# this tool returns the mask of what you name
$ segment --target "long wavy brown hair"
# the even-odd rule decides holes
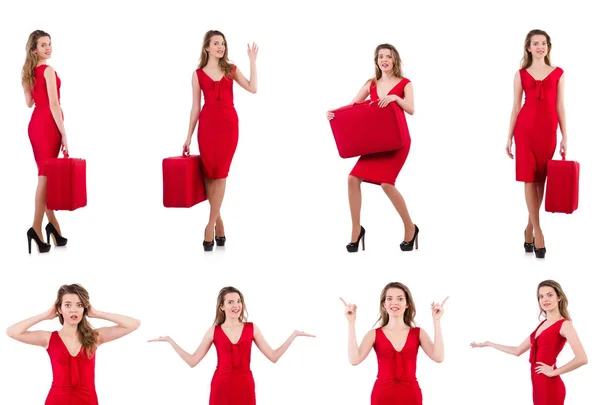
[[[33,52],[37,49],[38,41],[39,39],[45,37],[51,38],[49,34],[41,30],[37,30],[30,33],[26,46],[26,57],[24,65],[23,65],[21,78],[23,86],[28,90],[34,89],[35,81],[35,69],[39,61],[38,55]]]
[[[218,60],[219,66],[225,77],[230,78],[233,76],[232,70],[232,66],[228,58],[228,44],[226,39],[223,33],[217,30],[210,30],[205,33],[203,41],[203,47],[198,68],[202,68],[206,66],[208,62],[209,56],[207,49],[210,45],[211,39],[215,36],[219,36],[223,37],[224,42],[225,46],[225,50],[222,58]]]
[[[78,284],[73,284],[69,285],[64,285],[59,288],[55,305],[61,325],[64,325],[64,317],[59,311],[62,305],[63,297],[67,294],[74,294],[78,296],[84,307],[83,317],[77,326],[78,338],[88,357],[91,358],[93,355],[97,346],[98,340],[98,332],[93,329],[87,319],[88,309],[90,306],[89,294],[85,288]]]
[[[568,310],[568,300],[560,284],[553,280],[546,280],[539,283],[537,290],[538,303],[540,311],[538,317],[540,320],[542,317],[547,318],[547,313],[543,309],[540,303],[539,294],[540,288],[544,287],[548,287],[553,288],[557,296],[560,300],[558,304],[559,311],[562,317],[568,320],[571,320]]]
[[[407,286],[399,282],[389,282],[383,289],[380,295],[380,316],[378,320],[380,327],[385,327],[389,322],[389,315],[384,306],[388,290],[393,288],[400,289],[404,292],[405,298],[407,305],[403,315],[403,320],[405,324],[411,327],[415,326],[414,318],[416,314],[416,310],[412,295]]]
[[[529,32],[526,37],[524,44],[524,52],[523,57],[521,63],[521,68],[524,69],[528,68],[532,65],[533,59],[532,53],[528,51],[531,44],[532,37],[536,35],[541,35],[545,36],[547,44],[548,50],[547,54],[544,59],[546,64],[551,67],[550,52],[551,54],[552,45],[550,36],[544,31],[538,29],[534,29]]]
[[[378,56],[380,51],[384,49],[390,50],[392,57],[393,65],[392,72],[393,76],[397,77],[401,79],[404,78],[401,67],[402,63],[399,53],[393,45],[385,43],[377,46],[374,53],[375,77],[371,80],[379,80],[382,76],[382,72],[378,65]]]
[[[220,307],[224,305],[225,297],[228,293],[236,293],[239,295],[242,305],[242,310],[238,318],[240,322],[247,322],[247,312],[244,297],[240,290],[232,286],[228,286],[221,289],[219,293],[217,298],[216,313],[215,319],[213,325],[215,326],[223,324],[225,322],[226,316],[224,312]]]

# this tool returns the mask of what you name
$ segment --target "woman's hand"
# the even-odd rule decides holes
[[[183,146],[183,149],[184,153],[189,153],[191,143],[191,139],[189,138],[187,138]]]
[[[327,118],[328,120],[332,120],[335,116],[335,115],[332,111],[328,111],[327,114]]]
[[[560,152],[562,156],[566,156],[567,150],[567,141],[566,137],[563,137],[560,143]]]
[[[90,318],[98,318],[98,312],[90,305],[87,309],[87,316]]]
[[[444,307],[445,303],[449,297],[446,297],[441,304],[436,303],[434,302],[431,304],[432,314],[434,320],[440,320],[444,312]]]
[[[347,304],[341,297],[340,299],[345,307],[345,311],[346,317],[349,322],[354,322],[356,319],[357,306],[354,304]]]
[[[543,374],[549,377],[553,377],[554,370],[552,367],[545,364],[541,362],[536,362],[537,365],[535,369],[536,373],[541,374]]]
[[[173,340],[169,337],[171,336],[160,336],[157,338],[148,340],[148,342],[167,342],[169,343]]]
[[[302,337],[315,337],[315,335],[312,335],[305,332],[296,330],[296,331],[293,332],[294,339],[296,337],[304,336]]]
[[[247,46],[247,52],[251,62],[256,62],[258,50],[258,46],[254,43],[253,43],[251,48],[249,44]]]
[[[486,342],[480,343],[473,342],[470,344],[471,348],[480,348],[487,347],[491,344],[490,343],[489,341],[484,341]]]
[[[512,152],[512,137],[509,137],[506,145],[505,150],[509,158],[514,159],[514,156]]]
[[[66,136],[62,136],[61,141],[61,145],[63,153],[68,156],[68,145],[67,141]]]
[[[391,94],[393,95],[387,95],[382,98],[378,101],[378,106],[382,108],[386,107],[389,103],[396,102],[401,97]]]
[[[48,310],[45,315],[45,319],[47,320],[51,320],[57,317],[58,315],[58,313],[55,305],[53,304]]]

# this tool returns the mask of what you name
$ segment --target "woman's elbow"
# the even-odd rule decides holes
[[[442,356],[438,356],[433,359],[434,361],[434,362],[438,363],[438,364],[443,362],[444,358],[444,355],[440,355]]]
[[[581,356],[580,363],[581,365],[585,365],[588,364],[588,360],[587,355],[583,354],[585,355]]]

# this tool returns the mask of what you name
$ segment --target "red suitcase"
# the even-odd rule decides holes
[[[563,153],[562,160],[552,160],[548,162],[547,169],[546,197],[545,202],[545,211],[553,213],[562,213],[571,214],[578,208],[579,196],[579,182],[580,166],[579,162],[565,160],[565,156]]]
[[[207,199],[202,173],[200,155],[189,155],[189,152],[185,151],[182,156],[165,158],[162,163],[163,181],[163,206],[169,208],[189,208]]]
[[[392,103],[384,108],[379,107],[376,101],[367,100],[333,110],[335,116],[330,122],[331,127],[340,157],[348,158],[381,152],[385,152],[400,149],[406,141],[408,134],[407,130],[406,119],[400,108],[396,103]]]
[[[86,159],[70,158],[68,154],[63,152],[63,158],[59,158],[49,159],[46,164],[47,174],[47,192],[46,201],[47,209],[52,210],[66,210],[71,211],[87,206],[86,169]]]

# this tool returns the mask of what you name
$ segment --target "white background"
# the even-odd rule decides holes
[[[591,364],[564,376],[568,404],[595,403],[594,388],[582,381],[597,381],[597,327],[593,317],[597,275],[595,260],[598,197],[597,52],[598,37],[587,2],[398,2],[330,1],[317,4],[257,1],[204,4],[200,2],[12,2],[1,5],[0,124],[4,155],[0,162],[0,252],[0,325],[7,325],[46,310],[61,283],[81,282],[99,310],[129,314],[143,320],[141,329],[97,352],[97,387],[101,404],[208,403],[210,379],[217,361],[213,351],[192,371],[165,344],[144,342],[166,333],[192,352],[213,320],[216,294],[223,285],[235,285],[246,294],[251,317],[275,348],[296,328],[317,334],[317,339],[298,339],[278,364],[272,365],[255,349],[252,363],[260,405],[338,402],[367,405],[377,369],[373,354],[360,367],[351,368],[346,357],[346,323],[338,295],[359,305],[358,339],[376,322],[379,291],[389,280],[403,281],[412,288],[417,304],[417,322],[433,334],[429,304],[450,294],[443,322],[447,359],[439,366],[420,353],[418,371],[425,404],[531,403],[531,388],[527,355],[517,359],[489,349],[470,350],[471,340],[488,340],[517,345],[538,325],[535,286],[548,277],[562,283],[570,299],[574,322],[587,351]],[[545,29],[553,38],[552,62],[565,70],[570,159],[581,161],[580,208],[572,215],[541,213],[548,252],[544,261],[522,253],[522,233],[527,219],[522,185],[514,180],[514,163],[503,153],[512,102],[512,81],[522,55],[524,36],[531,28]],[[201,244],[209,206],[205,203],[189,209],[167,209],[162,206],[161,159],[179,154],[186,135],[191,103],[191,76],[199,58],[203,33],[214,28],[226,33],[230,57],[248,78],[247,42],[258,42],[258,94],[252,95],[235,86],[235,101],[240,120],[240,141],[231,169],[223,211],[228,247],[204,254]],[[409,158],[396,183],[421,231],[419,252],[400,253],[403,230],[400,219],[381,190],[371,184],[363,187],[363,224],[367,230],[367,251],[349,255],[344,248],[351,234],[345,182],[355,160],[340,160],[324,112],[348,103],[373,72],[373,49],[384,41],[398,47],[406,76],[414,83],[416,114],[407,118],[413,141]],[[25,105],[19,78],[27,35],[37,28],[51,33],[55,52],[50,62],[63,81],[61,92],[71,156],[88,160],[88,207],[58,215],[69,247],[27,256],[24,234],[31,224],[37,170],[26,131],[31,112]],[[1,403],[43,403],[51,381],[50,364],[44,351],[0,336]],[[568,345],[559,358],[559,365],[571,360]],[[39,324],[40,329],[55,330],[59,323]],[[195,133],[192,151],[198,152]]]

